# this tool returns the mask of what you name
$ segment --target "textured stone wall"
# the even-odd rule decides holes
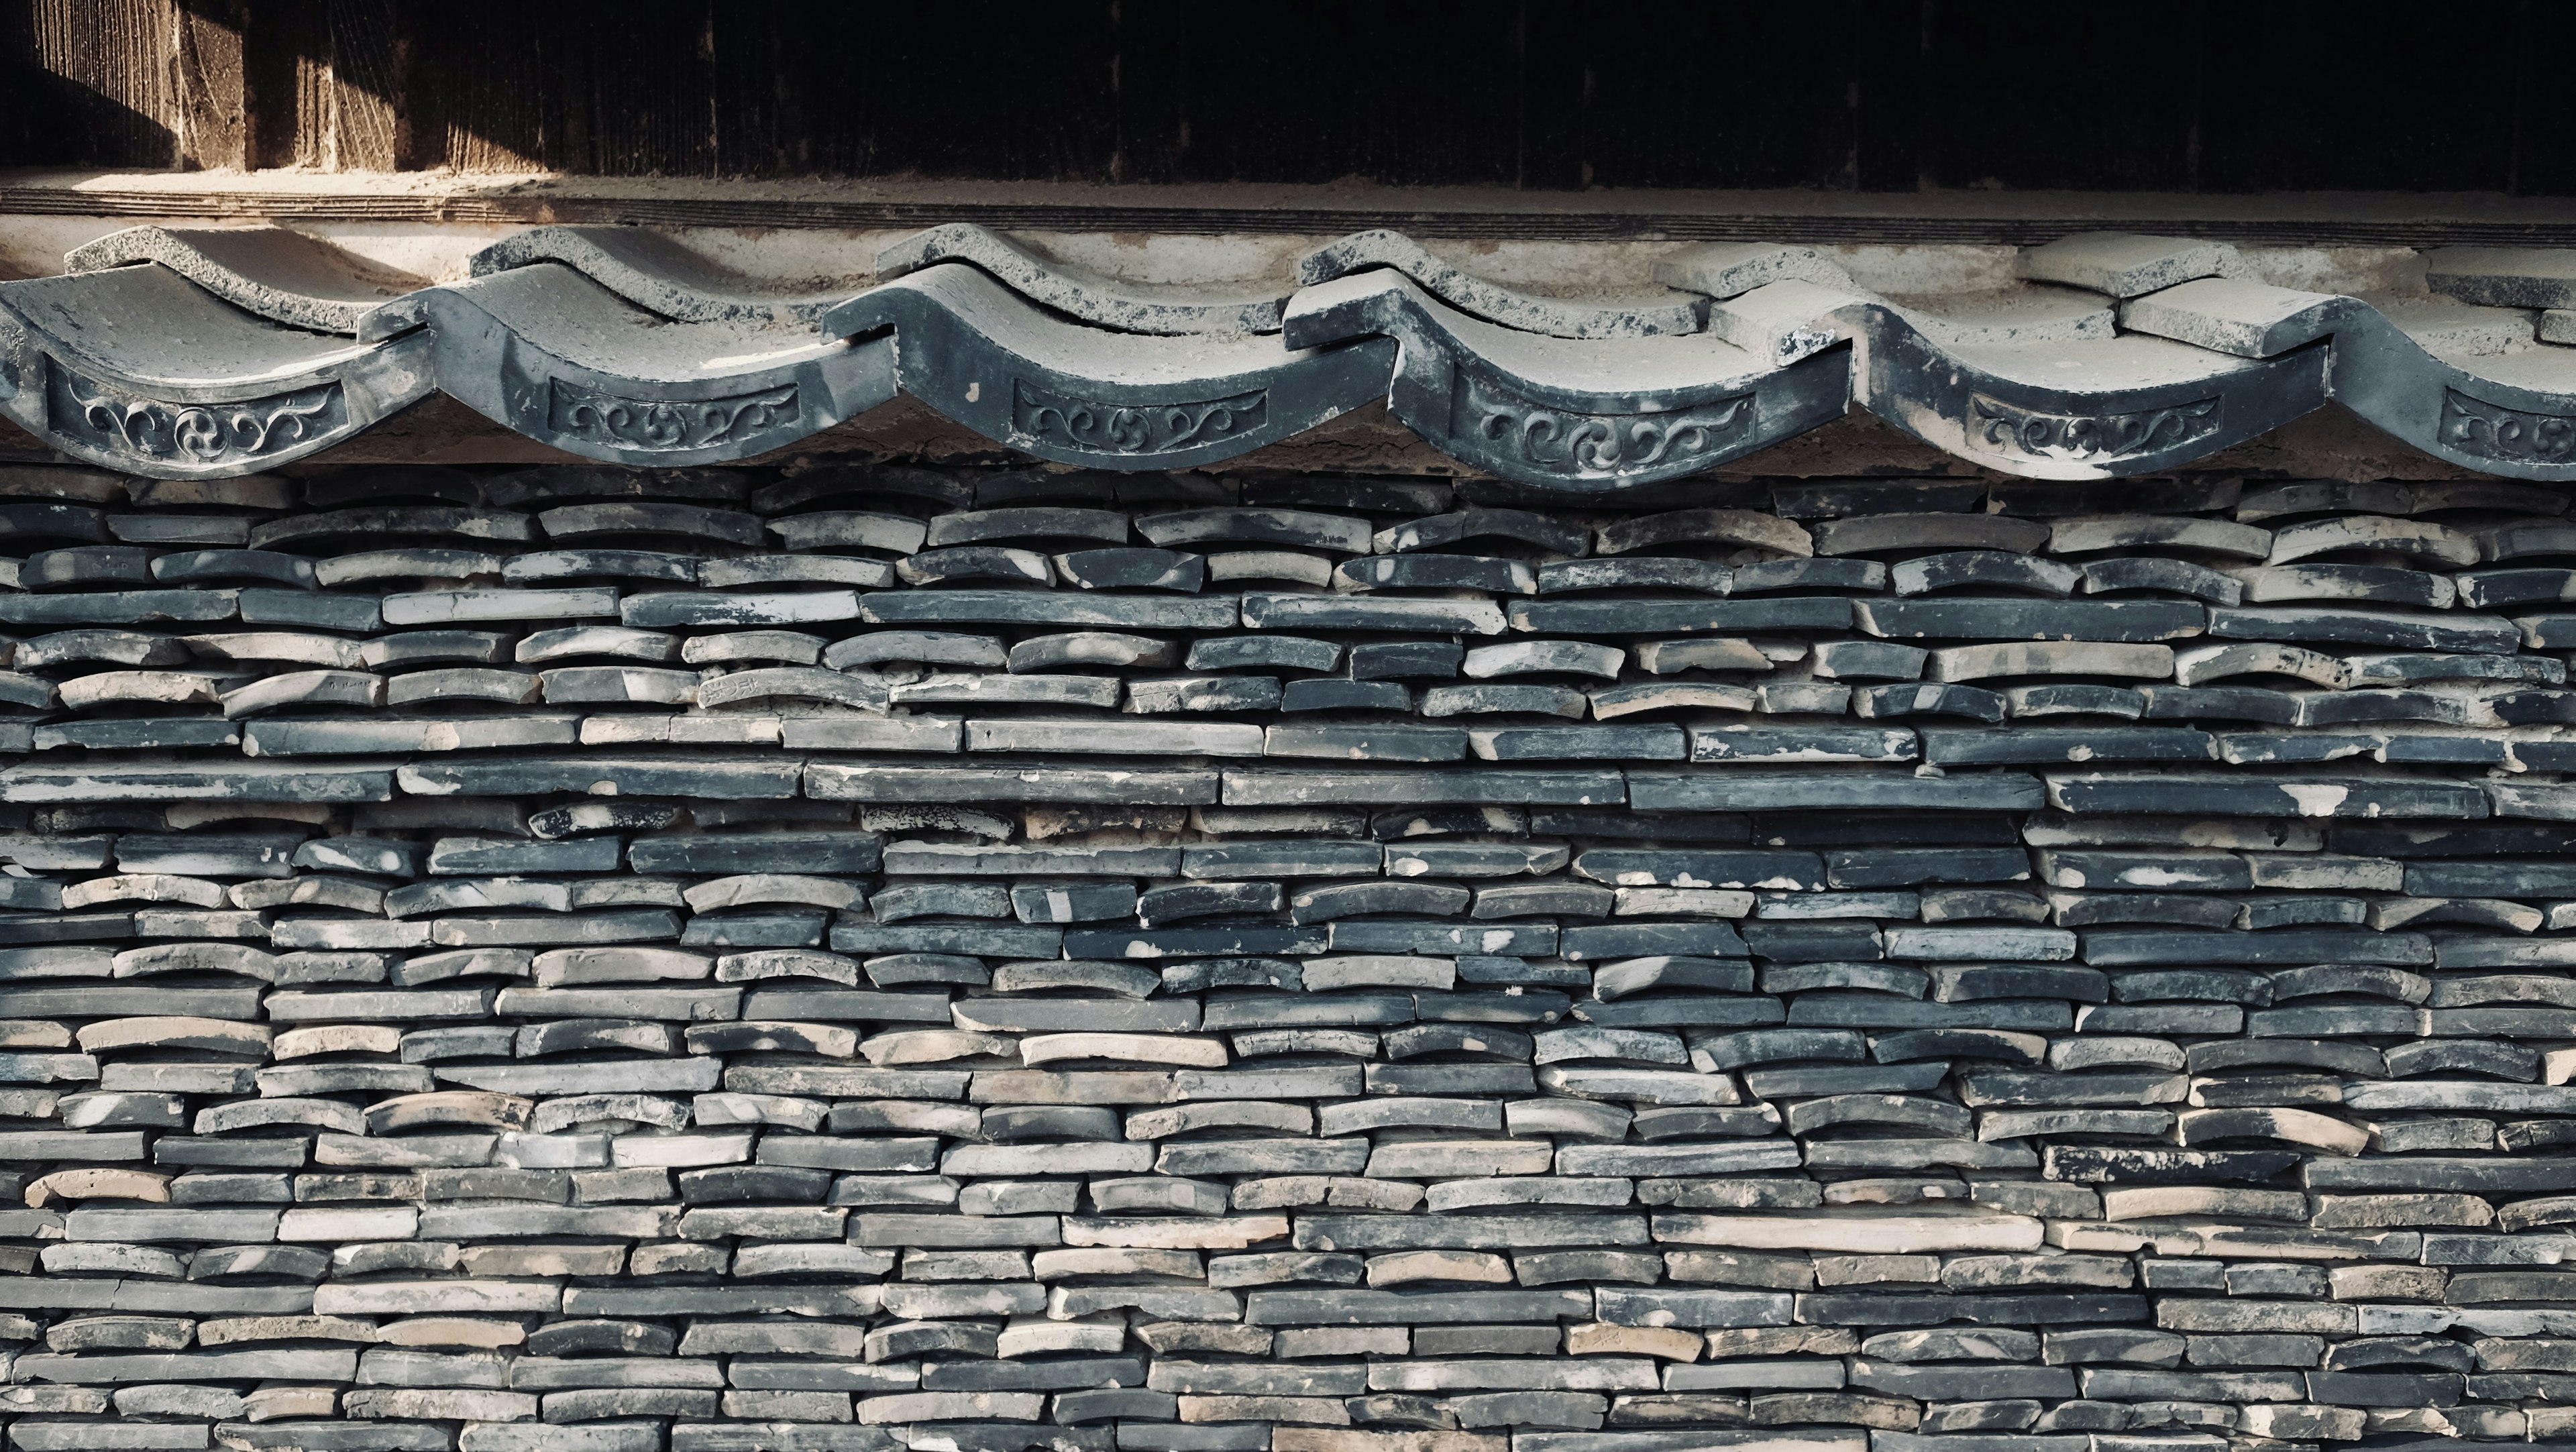
[[[1676,486],[1570,505],[1470,483],[821,467],[801,472],[375,469],[185,485],[0,469],[15,588],[3,594],[0,1048],[0,1409],[15,1447],[960,1452],[2120,1452],[2560,1436],[2576,1386],[2575,1195],[2576,741],[2562,741],[2576,541],[2557,492],[2506,484],[1814,482]]]

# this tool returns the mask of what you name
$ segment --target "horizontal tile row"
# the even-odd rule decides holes
[[[2165,471],[2266,433],[2334,399],[2418,450],[2484,473],[2539,480],[2576,478],[2576,330],[2563,252],[2454,248],[2425,257],[2428,292],[2362,298],[2262,283],[2234,249],[2186,239],[2086,233],[2026,252],[2012,287],[1944,298],[1869,292],[1813,247],[1709,244],[1657,260],[1651,296],[1543,297],[1475,276],[1395,232],[1360,233],[1314,250],[1285,278],[1213,288],[1128,283],[1057,263],[1001,234],[954,224],[890,243],[873,262],[877,285],[843,296],[763,289],[660,235],[618,227],[538,227],[485,248],[465,281],[423,286],[287,229],[136,228],[76,249],[63,276],[0,284],[0,410],[75,458],[174,479],[247,474],[316,453],[440,390],[534,440],[606,462],[669,467],[745,460],[778,450],[907,393],[997,443],[1061,463],[1116,470],[1195,468],[1230,459],[1379,401],[1425,442],[1478,471],[1527,484],[1593,493],[1687,477],[1823,425],[1858,403],[1900,429],[1983,467],[2040,479],[2094,479]]]

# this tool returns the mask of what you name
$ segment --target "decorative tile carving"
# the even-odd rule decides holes
[[[1041,442],[1120,455],[1153,456],[1258,433],[1266,420],[1268,389],[1256,389],[1217,399],[1174,403],[1135,404],[1079,398],[1020,379],[1014,381],[1012,427],[1015,433]]]
[[[2576,457],[2576,414],[2545,413],[2490,403],[2455,388],[2444,389],[2439,436],[2443,442],[2465,454],[2499,461],[2565,463]]]
[[[1608,477],[1649,469],[1722,459],[1749,431],[1754,409],[1753,395],[1743,392],[1712,403],[1665,411],[1614,413],[1586,413],[1550,407],[1518,394],[1491,379],[1470,377],[1458,391],[1452,421],[1452,435],[1470,435],[1495,443],[1531,471],[1565,478]]]
[[[2434,266],[2435,297],[2394,303],[2273,286],[2229,273],[2226,249],[2188,238],[2090,235],[2032,251],[2014,287],[1946,296],[1871,295],[1814,249],[1748,242],[1678,249],[1654,267],[1663,287],[1623,298],[1538,293],[1467,272],[1399,232],[1353,232],[1297,260],[1295,279],[1151,283],[1097,274],[974,224],[940,224],[821,273],[892,279],[876,286],[764,283],[661,233],[625,226],[533,227],[476,253],[470,282],[432,288],[293,230],[275,227],[132,227],[75,250],[63,276],[0,283],[0,411],[91,462],[180,477],[240,473],[318,450],[438,389],[532,439],[609,462],[668,467],[737,462],[784,446],[907,392],[994,442],[1060,463],[1114,469],[1198,468],[1291,437],[1377,398],[1434,448],[1523,484],[1601,491],[1680,478],[1825,424],[1855,401],[1936,448],[2005,471],[2063,480],[2150,473],[2194,462],[2333,400],[2407,444],[2506,477],[2576,482],[2576,310],[2528,314],[2568,298],[2576,261],[2551,249],[2454,249]]]
[[[258,467],[289,445],[322,439],[347,422],[343,389],[338,382],[241,401],[218,403],[186,403],[148,397],[84,377],[58,364],[50,368],[49,419],[53,427],[111,455],[127,455],[139,461]]]
[[[2081,414],[2054,413],[2018,405],[1983,393],[1971,394],[1972,423],[1967,438],[1982,451],[2040,458],[2110,461],[2175,450],[2219,433],[2224,418],[2223,399],[2213,396],[2163,408],[2123,413]]]
[[[624,397],[557,378],[549,380],[549,423],[558,433],[603,445],[632,450],[694,450],[745,443],[766,432],[782,431],[799,417],[798,391],[793,384],[714,399],[686,400]]]
[[[1341,347],[1302,348],[1285,345],[1279,333],[1225,333],[1172,337],[1110,332],[1073,323],[1033,306],[977,266],[939,261],[853,298],[824,318],[825,334],[891,346],[901,387],[946,416],[995,441],[1056,462],[1113,470],[1202,467],[1288,437],[1383,395],[1393,368],[1393,344],[1373,339]]]

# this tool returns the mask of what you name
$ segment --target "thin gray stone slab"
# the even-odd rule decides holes
[[[315,237],[281,227],[214,227],[145,225],[113,232],[66,252],[63,261],[65,273],[85,273],[152,263],[164,267],[238,308],[282,324],[312,332],[355,335],[366,312],[421,287],[423,279],[375,263]]]
[[[946,589],[879,592],[857,598],[857,618],[864,623],[883,625],[1005,624],[1124,629],[1231,629],[1240,622],[1240,606],[1235,596],[1119,596],[1009,590]],[[907,658],[947,660],[944,655]],[[859,659],[845,655],[840,665]]]
[[[2161,337],[2240,357],[2268,359],[2312,343],[2355,321],[2366,309],[2358,300],[2273,286],[2245,279],[2209,278],[2188,282],[2127,301],[2120,310],[2121,324],[2127,331]]]
[[[2428,286],[2467,303],[2494,307],[2565,309],[2576,303],[2576,252],[2554,248],[2470,247],[2439,248],[2425,255]]]
[[[557,264],[578,272],[611,294],[658,316],[684,323],[811,324],[846,294],[846,289],[807,294],[767,286],[729,270],[663,233],[633,226],[553,225],[520,230],[476,252],[469,260],[471,275],[480,278],[530,266]]]
[[[369,802],[393,799],[393,768],[381,762],[352,762],[327,767],[244,761],[234,765],[103,765],[78,769],[23,764],[0,770],[0,800],[29,803],[127,801],[240,800],[282,802]]]
[[[1120,332],[1168,336],[1276,333],[1280,328],[1280,308],[1292,288],[1285,279],[1269,284],[1199,287],[1144,283],[1112,277],[1046,255],[1031,245],[974,223],[944,223],[882,245],[875,257],[877,278],[888,280],[952,261],[972,265],[1034,303],[1068,317]]]
[[[2231,249],[2222,245],[2185,239],[2117,232],[2076,234],[2023,252],[2018,269],[2024,277],[2086,288],[2118,298],[2138,297],[2196,279],[2217,275],[2232,262]]]
[[[1832,288],[1849,289],[1853,283],[1847,271],[1814,247],[1758,242],[1719,242],[1703,244],[1659,257],[1652,267],[1656,280],[1674,288],[1722,299],[1732,298],[1778,281],[1797,280]]]
[[[1732,811],[1796,809],[1874,809],[2031,810],[2042,804],[2042,780],[2028,774],[2004,772],[1964,773],[1937,778],[1881,771],[1788,772],[1723,769],[1709,772],[1677,773],[1640,770],[1629,773],[1629,803],[1640,812]]]
[[[1699,332],[1703,320],[1695,300],[1660,290],[1629,297],[1549,296],[1512,288],[1478,276],[1444,260],[1412,238],[1392,229],[1374,229],[1346,235],[1312,250],[1298,260],[1296,274],[1301,286],[1310,287],[1357,273],[1381,269],[1402,275],[1436,298],[1470,316],[1515,331],[1569,339],[1633,338]]]

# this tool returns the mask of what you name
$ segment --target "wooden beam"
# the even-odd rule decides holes
[[[510,224],[599,223],[677,227],[895,229],[966,220],[1005,230],[1319,236],[1390,226],[1422,238],[1561,242],[1787,240],[1822,244],[2033,245],[2091,229],[2163,232],[2259,245],[2425,247],[2452,245],[2576,246],[2576,198],[2424,197],[2402,194],[2236,197],[2133,193],[1855,193],[1634,191],[1544,197],[1501,190],[1221,185],[1111,187],[1052,183],[817,181],[793,182],[412,174],[361,187],[309,176],[260,178],[0,171],[0,214],[337,222]]]

